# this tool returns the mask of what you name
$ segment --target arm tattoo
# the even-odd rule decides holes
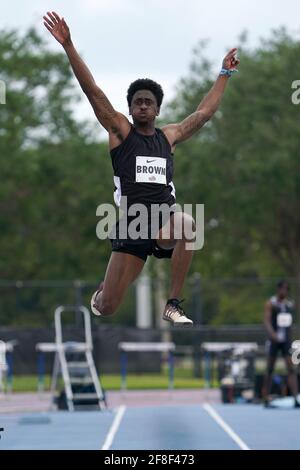
[[[106,128],[111,126],[117,114],[113,107],[106,96],[96,84],[94,79],[90,71],[75,49],[73,45],[72,45],[66,49],[69,60],[75,75],[82,89],[89,100],[100,123]]]
[[[185,119],[182,122],[179,126],[179,131],[180,133],[176,143],[182,142],[190,137],[197,131],[206,123],[209,118],[206,115],[199,111],[196,111]]]
[[[87,94],[89,100],[96,114],[100,121],[109,121],[116,116],[117,113],[106,96],[99,87],[98,89],[97,87],[97,91],[91,95]]]

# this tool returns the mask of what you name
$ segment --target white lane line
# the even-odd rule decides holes
[[[206,412],[216,421],[219,425],[235,442],[242,450],[251,450],[246,444],[232,429],[221,417],[212,406],[208,404],[204,404],[203,407]]]
[[[115,417],[107,435],[104,443],[101,449],[102,450],[109,450],[113,442],[115,436],[117,432],[126,409],[126,406],[121,406],[119,407]]]

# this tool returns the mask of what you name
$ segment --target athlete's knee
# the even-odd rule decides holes
[[[291,358],[288,354],[285,358],[286,368],[289,375],[291,375],[296,374],[296,370],[295,369]]]
[[[191,241],[195,238],[196,224],[194,218],[189,214],[182,212],[178,212],[174,214],[174,223],[175,233],[179,230],[182,234],[182,238],[189,240],[187,241]]]
[[[118,306],[117,302],[107,298],[102,298],[100,304],[99,309],[102,315],[105,316],[109,316],[113,315],[116,311]]]
[[[196,226],[195,219],[189,214],[183,213],[183,219],[184,223],[190,231],[195,232],[196,230]]]
[[[287,373],[290,375],[295,375],[296,373],[294,366],[291,364],[287,364]]]
[[[187,226],[193,228],[191,229],[195,230],[196,226],[194,218],[189,214],[184,212],[178,212],[174,214],[174,221],[178,223],[182,223]]]

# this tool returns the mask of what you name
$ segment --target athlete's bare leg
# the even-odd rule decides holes
[[[269,399],[269,396],[271,392],[272,378],[275,364],[276,360],[276,356],[268,356],[267,361],[267,372],[264,379],[264,384],[262,393],[264,401],[267,403]]]
[[[299,392],[297,375],[295,370],[290,356],[284,356],[285,363],[287,368],[288,376],[288,384],[294,398],[297,398],[297,396]]]
[[[193,326],[193,321],[187,317],[178,298],[183,287],[184,281],[192,260],[193,254],[193,250],[188,249],[187,243],[192,244],[194,238],[192,232],[195,231],[194,222],[190,215],[180,212],[176,212],[162,228],[159,232],[156,238],[158,246],[165,249],[174,249],[171,260],[171,283],[169,297],[163,313],[163,319],[171,323],[176,326]]]
[[[130,254],[118,252],[112,252],[107,268],[102,291],[97,296],[96,302],[97,304],[97,308],[101,313],[104,316],[112,315],[118,308],[130,284],[135,280],[142,270],[145,263],[142,259]]]
[[[181,212],[177,212],[171,216],[168,222],[160,231],[157,237],[157,243],[159,247],[166,249],[174,249],[171,260],[171,281],[169,297],[171,299],[179,297],[183,287],[185,278],[191,263],[193,256],[193,250],[188,250],[186,245],[187,243],[192,243],[191,232],[195,230],[195,225],[192,217],[187,214]],[[176,226],[176,230],[181,228],[182,238],[180,239],[176,239],[175,224]],[[168,239],[164,238],[164,234],[169,235]],[[185,234],[183,228],[183,224],[185,224]]]

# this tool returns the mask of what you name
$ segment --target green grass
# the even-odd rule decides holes
[[[127,379],[127,390],[143,390],[147,389],[151,390],[168,388],[168,374],[166,370],[160,374],[154,374],[150,373],[144,374],[128,374]],[[191,370],[183,369],[175,371],[174,385],[175,389],[196,389],[203,388],[205,384],[203,379],[193,378]],[[37,376],[29,375],[27,376],[15,376],[13,379],[13,391],[18,392],[22,392],[37,391]],[[121,386],[121,379],[120,374],[103,374],[101,377],[101,382],[105,390],[120,390]],[[45,390],[49,390],[51,377],[49,376],[45,376]],[[218,387],[217,382],[213,386]]]
[[[161,373],[128,374],[127,379],[127,390],[143,390],[168,389],[168,367],[164,365]],[[204,379],[195,378],[193,375],[193,368],[189,364],[178,366],[175,368],[174,389],[199,389],[205,387]],[[13,391],[22,392],[37,391],[37,375],[29,375],[27,376],[15,376],[13,379]],[[100,379],[105,390],[121,390],[121,379],[120,374],[102,374]],[[265,373],[265,361],[258,363],[257,362],[256,373]],[[45,390],[49,390],[51,378],[50,376],[45,376]],[[276,370],[276,374],[280,371],[282,364],[278,360],[278,366]],[[219,387],[219,383],[215,380],[212,387],[216,388]],[[215,369],[213,376],[217,377],[217,372]]]

